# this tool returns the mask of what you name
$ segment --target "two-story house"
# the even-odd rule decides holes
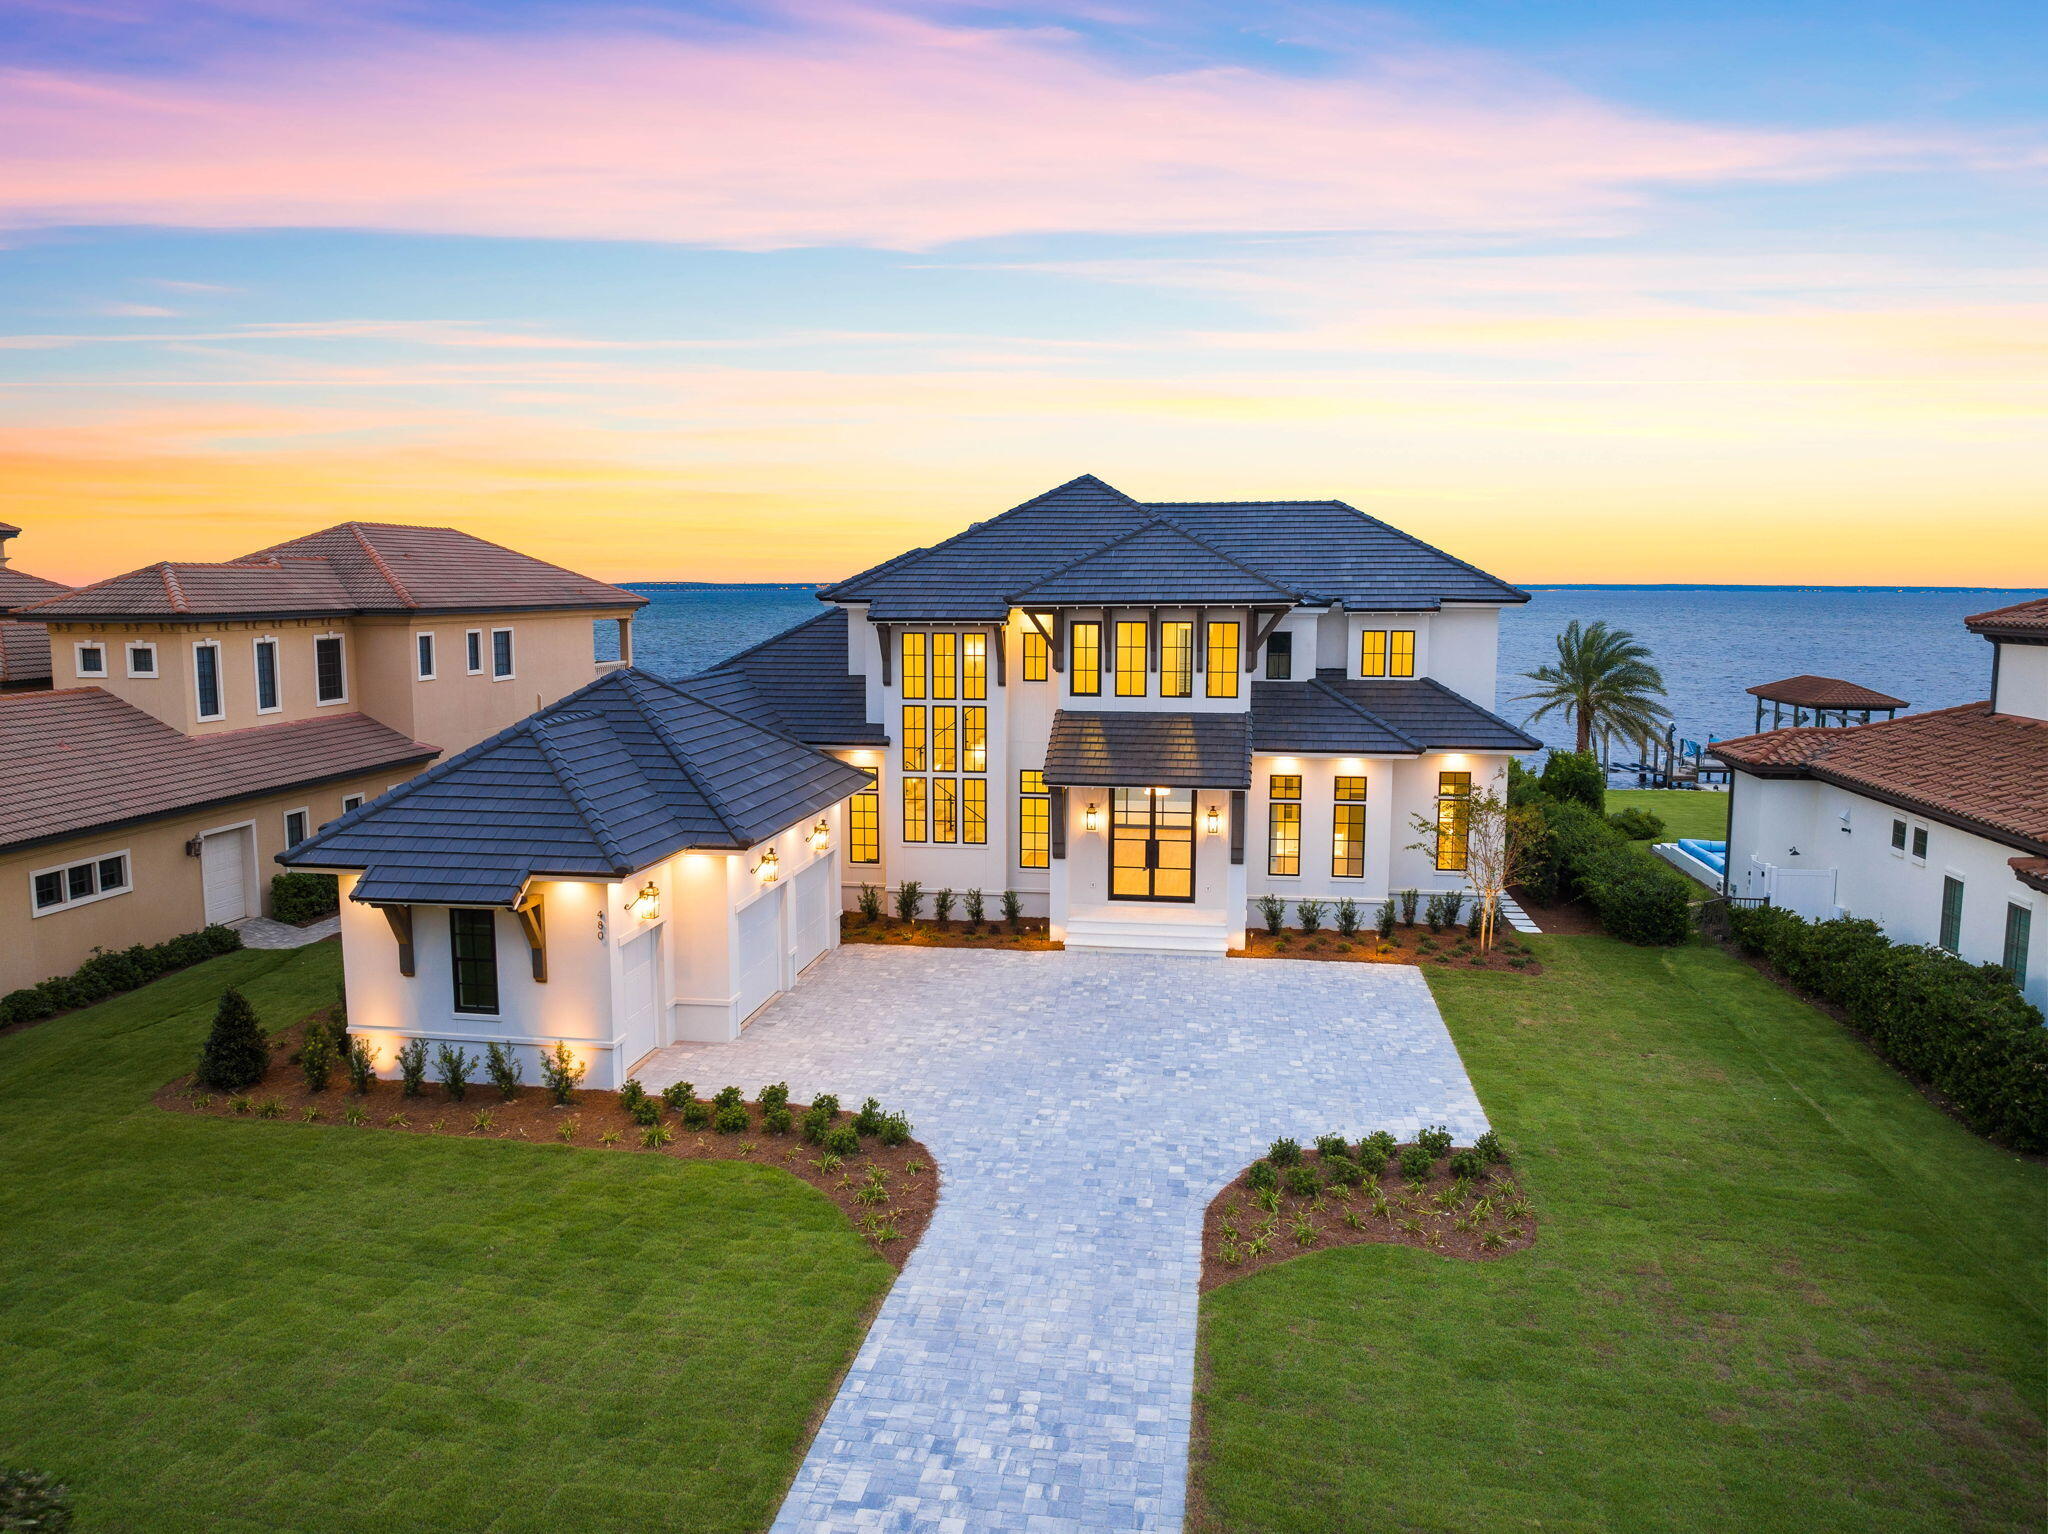
[[[74,590],[55,588],[12,614],[47,637],[51,690],[0,694],[0,992],[75,968],[97,947],[119,948],[262,913],[274,855],[434,760],[485,737],[619,664],[596,662],[593,621],[617,622],[626,656],[637,595],[451,529],[349,523],[218,564],[162,562]]]
[[[0,522],[0,691],[48,688],[51,684],[51,665],[47,631],[40,623],[10,620],[9,615],[17,608],[61,594],[69,588],[59,583],[11,566],[7,544],[22,533],[17,525]]]

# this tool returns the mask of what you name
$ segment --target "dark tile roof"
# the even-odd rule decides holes
[[[810,745],[886,745],[888,737],[882,726],[867,719],[865,681],[848,672],[847,613],[836,607],[725,660],[687,681],[691,690],[730,711],[761,720]]]
[[[1727,763],[1760,776],[1810,777],[1911,807],[2033,851],[2048,852],[2048,722],[1993,712],[1988,701],[1849,727],[1778,730],[1716,742],[1708,750]]]
[[[30,843],[379,769],[420,764],[436,755],[439,748],[414,741],[357,712],[190,737],[98,687],[0,695],[0,847]]]
[[[1250,787],[1251,742],[1248,716],[1244,712],[1060,711],[1055,712],[1045,758],[1044,777],[1048,784],[1074,785],[1245,788]]]
[[[1298,596],[1222,553],[1167,519],[1158,519],[1105,542],[1033,584],[1009,594],[1009,605],[1177,604],[1294,604]]]
[[[1078,551],[1097,549],[1163,519],[1275,586],[1314,604],[1329,601],[1364,610],[1432,610],[1445,601],[1521,602],[1526,594],[1339,501],[1140,503],[1086,474],[930,548],[913,550],[819,592],[823,600],[867,602],[874,621],[995,622],[1007,616],[1010,594],[1023,591],[1074,561]]]
[[[533,876],[615,879],[684,849],[742,849],[818,813],[867,784],[867,775],[644,671],[615,671],[352,812],[279,859],[290,865],[363,870],[352,897],[365,902],[509,905]]]
[[[1539,749],[1540,741],[1431,678],[1407,680],[1348,679],[1341,670],[1331,668],[1306,681],[1254,682],[1251,694],[1253,747],[1261,752],[1416,753],[1445,750],[1520,752]]]
[[[2039,598],[1966,617],[1964,622],[1972,631],[1989,636],[2011,635],[2017,637],[2048,637],[2048,598]]]
[[[646,598],[453,529],[350,522],[220,564],[162,562],[36,603],[36,617],[171,619],[187,616],[450,612],[643,606]]]
[[[0,613],[60,595],[70,589],[61,583],[43,578],[9,566],[0,565]]]
[[[1762,699],[1801,707],[1835,709],[1900,709],[1908,706],[1907,702],[1857,684],[1839,679],[1805,674],[1747,688],[1747,693]]]
[[[37,681],[48,682],[52,676],[51,653],[47,627],[41,623],[0,621],[0,685],[14,686]]]

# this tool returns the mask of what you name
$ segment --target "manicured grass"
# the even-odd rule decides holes
[[[1708,790],[1609,789],[1606,795],[1607,810],[1611,813],[1627,808],[1646,810],[1660,817],[1667,826],[1666,841],[1686,837],[1723,841],[1726,835],[1729,794]]]
[[[339,969],[336,944],[293,952],[231,954],[90,1010],[0,1039],[0,1308],[0,1455],[53,1472],[75,1489],[81,1530],[758,1530],[769,1522],[805,1440],[891,1274],[828,1201],[793,1178],[763,1166],[163,1113],[148,1101],[160,1083],[189,1069],[221,988],[239,983],[274,1027],[333,997]]]
[[[1537,938],[1543,978],[1427,972],[1488,1114],[1518,1152],[1516,1169],[1542,1216],[1534,1248],[1495,1263],[1462,1263],[1395,1246],[1356,1246],[1310,1256],[1214,1291],[1203,1300],[1202,1386],[1208,1445],[1195,1477],[1210,1529],[1264,1530],[1932,1531],[2039,1528],[2043,1515],[2044,1245],[2048,1245],[2048,1171],[1982,1143],[1931,1107],[1839,1027],[1714,948],[1633,949],[1603,937]]]

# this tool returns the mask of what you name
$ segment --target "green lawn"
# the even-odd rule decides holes
[[[339,970],[336,944],[293,952],[232,954],[95,1008],[0,1039],[0,1435],[0,1461],[40,1466],[73,1486],[81,1532],[185,1530],[738,1531],[765,1527],[798,1460],[811,1416],[829,1395],[892,1275],[827,1200],[769,1167],[163,1113],[148,1102],[155,1087],[189,1068],[221,987],[240,983],[274,1027],[333,997]]]
[[[1689,837],[1711,840],[1725,840],[1729,797],[1727,793],[1705,790],[1608,789],[1606,796],[1607,809],[1611,813],[1630,808],[1646,810],[1660,817],[1667,826],[1666,840]]]
[[[1209,1443],[1196,1477],[1211,1529],[1250,1531],[1866,1531],[2032,1530],[2041,1527],[2048,1171],[1982,1143],[1930,1107],[1835,1024],[1708,946],[1656,951],[1591,937],[1537,939],[1544,977],[1428,972],[1488,1115],[1508,1138],[1543,1224],[1533,1250],[1492,1264],[1465,1264],[1394,1246],[1356,1246],[1309,1256],[1209,1294],[1203,1304],[1202,1391]]]

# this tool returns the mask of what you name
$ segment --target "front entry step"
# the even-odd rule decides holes
[[[1065,946],[1068,951],[1112,951],[1136,953],[1222,957],[1228,952],[1230,931],[1224,922],[1122,920],[1101,918],[1069,918],[1065,933]]]

